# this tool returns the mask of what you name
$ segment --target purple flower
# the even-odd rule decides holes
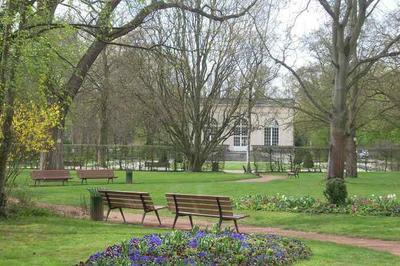
[[[156,257],[154,261],[156,264],[164,264],[165,263],[167,259],[163,256],[159,257]]]
[[[191,238],[193,239],[189,240],[188,245],[189,247],[193,248],[197,248],[198,244],[198,243],[196,238]]]
[[[198,253],[198,257],[203,258],[207,256],[207,253],[203,251],[202,251]]]
[[[237,233],[231,233],[230,236],[232,239],[241,240],[239,241],[244,241],[246,238],[247,237],[243,234]]]
[[[157,235],[150,235],[148,238],[148,243],[151,245],[158,246],[162,244],[162,242],[161,238]]]
[[[200,231],[196,232],[196,233],[195,237],[198,238],[202,238],[207,235],[206,234],[204,231]]]

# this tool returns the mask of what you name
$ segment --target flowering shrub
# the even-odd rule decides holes
[[[389,216],[400,216],[400,203],[395,194],[391,194],[383,196],[377,196],[373,195],[369,197],[361,197],[353,196],[347,199],[343,205],[339,205],[331,204],[327,202],[321,201],[310,196],[297,197],[287,196],[278,194],[273,196],[263,195],[247,195],[235,199],[235,205],[237,209],[248,210],[284,211],[295,212],[318,213],[336,213],[351,214],[366,215]]]
[[[128,241],[108,247],[105,251],[91,255],[88,260],[84,265],[191,265],[288,265],[300,259],[308,258],[311,254],[310,249],[301,241],[289,238],[281,237],[276,235],[246,234],[240,234],[229,231],[217,232],[218,231],[211,232],[195,229],[189,232],[177,231],[161,234],[157,234],[147,235],[142,238],[133,238]]]

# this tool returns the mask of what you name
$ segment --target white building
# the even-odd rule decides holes
[[[294,138],[293,117],[294,113],[292,108],[282,107],[277,104],[267,100],[261,100],[253,107],[251,120],[252,120],[250,143],[250,145],[284,146],[294,146]],[[240,123],[236,128],[233,136],[229,137],[223,144],[228,146],[228,151],[245,151],[247,146],[248,140],[247,133],[249,129],[248,123],[246,119],[242,119]]]

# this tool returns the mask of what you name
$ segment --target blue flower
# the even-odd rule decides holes
[[[157,235],[150,235],[148,238],[148,243],[151,245],[158,246],[162,244],[162,242],[161,238]]]
[[[197,248],[198,244],[198,243],[196,238],[191,238],[193,239],[189,240],[188,245],[189,247],[193,248]]]
[[[207,253],[203,251],[202,251],[198,253],[198,257],[203,258],[207,256]]]
[[[198,238],[204,238],[202,237],[206,236],[206,232],[202,231],[198,231],[198,233],[197,231],[195,237]]]

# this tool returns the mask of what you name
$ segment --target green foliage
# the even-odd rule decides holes
[[[308,169],[312,169],[314,167],[314,163],[312,155],[310,151],[307,151],[304,156],[303,159],[303,167]]]
[[[326,188],[324,192],[324,195],[330,204],[342,205],[345,204],[347,196],[348,196],[346,185],[344,179],[340,178],[332,178],[327,180],[326,184]]]
[[[235,198],[235,207],[242,210],[247,210],[280,211],[297,212],[317,214],[349,214],[364,215],[389,216],[400,217],[400,201],[398,201],[395,194],[391,194],[383,196],[377,196],[373,195],[369,197],[360,197],[354,196],[346,200],[345,204],[341,205],[331,204],[328,202],[324,202],[309,196],[296,197],[283,195],[278,194],[274,196],[255,194],[257,195],[247,195]]]
[[[301,241],[275,235],[253,234],[240,234],[228,230],[224,231],[213,230],[211,231],[201,231],[196,228],[190,232],[178,231],[162,234],[155,234],[147,235],[142,238],[133,238],[120,244],[115,244],[109,247],[103,252],[96,253],[89,257],[85,265],[129,265],[133,264],[144,265],[261,265],[278,265],[291,264],[299,260],[310,257],[312,251]]]

